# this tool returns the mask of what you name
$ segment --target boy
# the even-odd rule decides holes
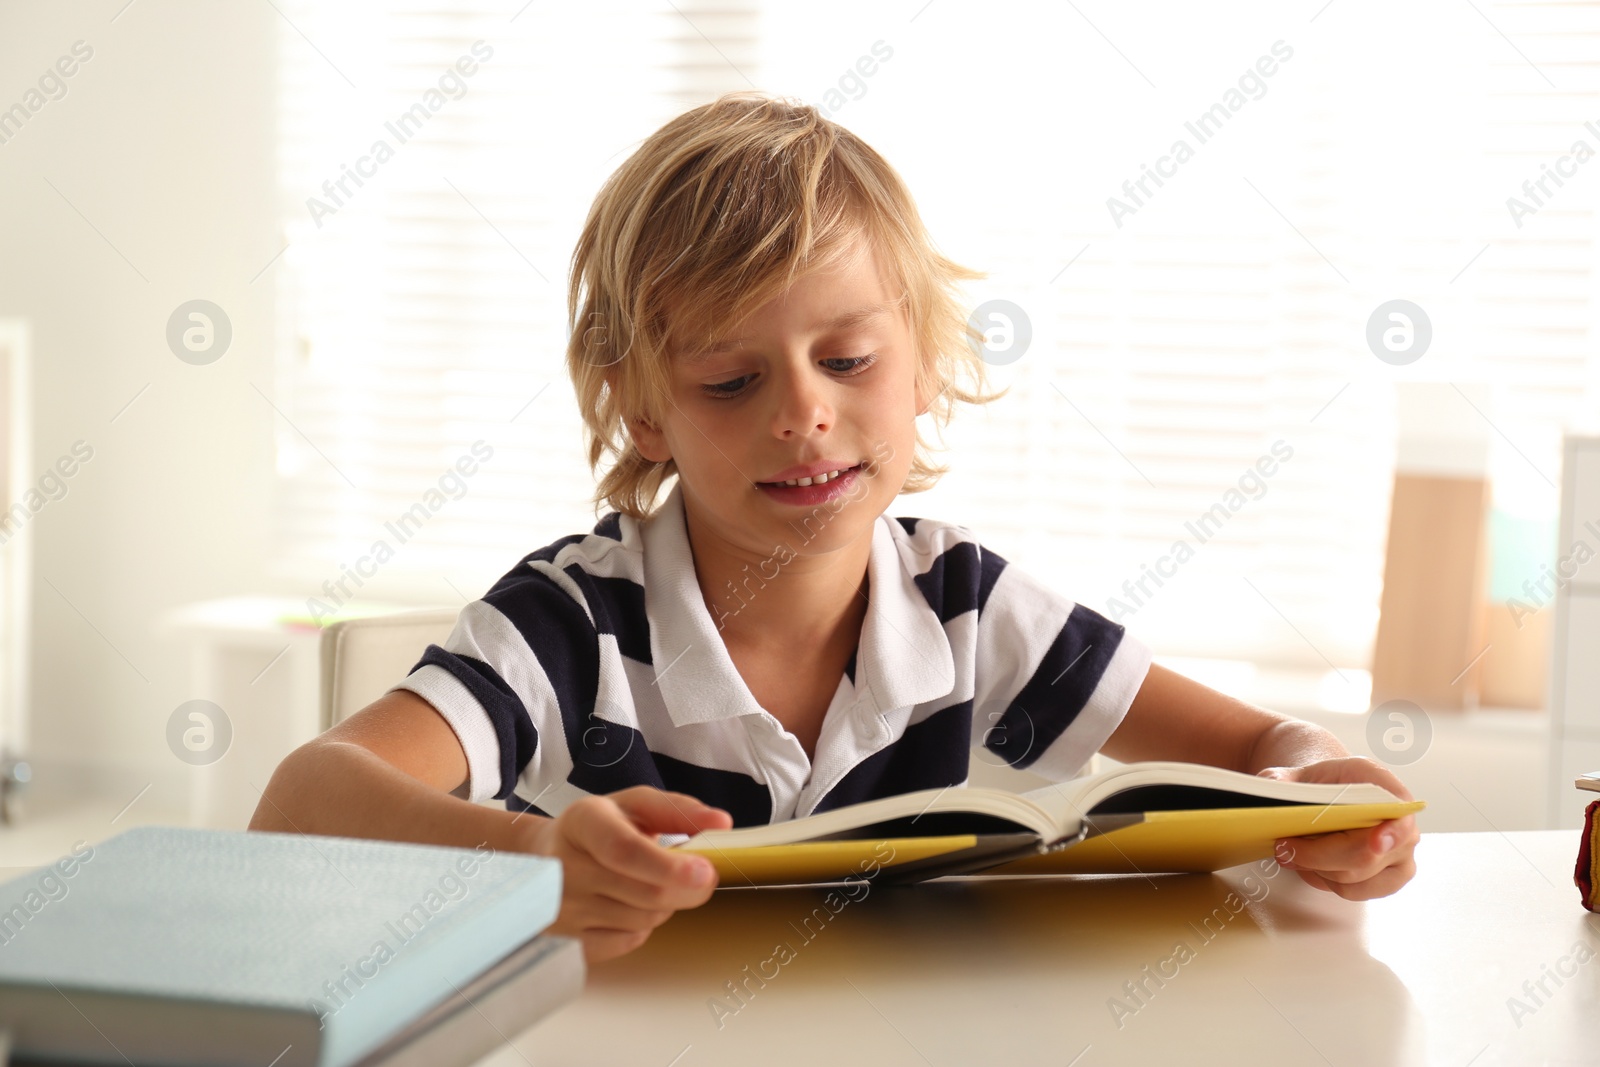
[[[876,152],[810,108],[739,92],[678,117],[649,138],[600,191],[572,259],[568,364],[588,426],[590,465],[615,454],[595,496],[613,507],[590,534],[568,536],[530,555],[463,612],[445,647],[430,646],[410,675],[373,704],[288,756],[266,788],[251,827],[535,851],[564,861],[564,900],[554,931],[581,938],[591,962],[631,951],[677,909],[703,904],[715,886],[709,863],[662,847],[657,835],[776,821],[895,792],[963,784],[975,749],[1061,781],[1099,750],[1116,759],[1178,759],[1302,781],[1374,781],[1409,799],[1405,786],[1376,762],[1350,756],[1327,731],[1234,700],[1151,663],[1149,651],[1116,625],[1035,582],[953,524],[885,515],[898,494],[928,489],[945,470],[928,465],[914,420],[927,412],[943,425],[957,400],[988,402],[953,282],[978,276],[934,252],[903,182]],[[1299,839],[1279,851],[1310,885],[1355,900],[1390,894],[1413,876],[1414,820],[1410,816],[1369,829]],[[467,802],[504,797],[506,812]],[[956,383],[963,370],[978,379],[973,393]]]

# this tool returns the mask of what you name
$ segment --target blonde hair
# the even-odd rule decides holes
[[[958,401],[985,404],[1005,394],[985,394],[984,369],[972,346],[982,341],[957,298],[956,281],[986,277],[936,252],[903,180],[875,150],[812,107],[754,92],[735,92],[690,110],[653,133],[605,182],[593,203],[572,257],[568,296],[570,334],[566,359],[584,421],[589,463],[595,472],[609,453],[618,457],[598,482],[594,502],[643,520],[649,516],[663,482],[677,471],[674,461],[656,463],[639,454],[626,429],[631,418],[660,426],[671,394],[670,353],[685,340],[731,327],[789,288],[801,273],[837,267],[867,247],[880,250],[901,286],[918,356],[917,380],[937,427],[946,426]],[[925,492],[949,469],[931,463],[919,427],[913,461],[901,493]],[[958,380],[963,369],[975,378],[970,392]]]

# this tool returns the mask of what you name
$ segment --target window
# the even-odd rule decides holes
[[[991,370],[1008,399],[958,416],[946,434],[953,471],[932,493],[901,498],[895,512],[961,521],[995,549],[1085,604],[1119,618],[1162,652],[1328,669],[1365,666],[1375,630],[1396,432],[1395,383],[1419,379],[1484,384],[1493,403],[1457,414],[1491,424],[1497,506],[1546,519],[1555,513],[1559,430],[1598,408],[1600,367],[1591,336],[1597,233],[1589,162],[1517,224],[1506,203],[1583,140],[1598,149],[1595,67],[1584,64],[1580,41],[1600,28],[1600,4],[1405,5],[1374,18],[1335,6],[1294,16],[1269,3],[1173,7],[1159,23],[1117,5],[933,4],[609,3],[572,10],[412,6],[404,15],[373,16],[295,2],[283,4],[281,159],[286,249],[278,275],[284,345],[276,398],[285,572],[312,588],[359,562],[424,599],[474,597],[529,549],[593,525],[578,419],[563,368],[566,263],[594,192],[639,140],[680,110],[750,85],[819,104],[881,151],[905,176],[941,249],[991,277],[969,288],[972,305],[1003,299],[1024,309],[1033,338],[1023,358]],[[1430,352],[1404,368],[1379,361],[1365,345],[1367,317],[1395,297],[1420,304],[1434,324]],[[494,451],[470,477],[439,483],[478,440]],[[427,100],[478,40],[493,54]]]

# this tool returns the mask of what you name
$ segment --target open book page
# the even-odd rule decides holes
[[[1076,835],[1084,818],[1102,804],[1120,811],[1145,810],[1140,805],[1148,801],[1150,810],[1252,806],[1256,798],[1303,804],[1380,803],[1397,799],[1373,784],[1312,784],[1283,782],[1207,766],[1172,762],[1146,762],[1114,768],[1109,771],[1019,794],[997,789],[950,787],[900,794],[766,826],[704,831],[676,845],[693,850],[747,848],[855,838],[909,838],[958,834],[1011,832],[1019,827],[1036,833],[1047,843]],[[989,823],[973,816],[1009,821],[1010,826]],[[1121,802],[1104,803],[1117,796]],[[1196,794],[1209,789],[1211,796]]]
[[[986,816],[1006,821],[1050,840],[1058,836],[1052,816],[1024,796],[1000,790],[948,786],[881,798],[818,814],[765,826],[703,831],[677,846],[694,850],[716,848],[747,848],[844,838],[905,838],[974,832],[971,827],[953,829],[943,816]],[[1006,828],[995,826],[982,832],[995,832]],[[869,827],[875,828],[869,833],[857,832]]]
[[[1121,812],[1132,811],[1252,806],[1262,800],[1298,804],[1367,804],[1395,802],[1398,798],[1374,783],[1310,783],[1286,782],[1210,766],[1168,761],[1150,761],[1115,767],[1103,772],[1026,792],[1020,795],[1048,813],[1059,829],[1057,836],[1072,836],[1081,822],[1101,807]],[[1215,797],[1206,798],[1196,794],[1196,790],[1215,791]]]
[[[1276,839],[1364,828],[1421,810],[1423,801],[1379,803],[1298,804],[1151,812],[1135,815],[1095,815],[1093,832],[1081,841],[1063,849],[1019,859],[984,869],[984,874],[1007,875],[1070,874],[1136,874],[1213,871],[1271,856]]]
[[[1380,787],[1367,783],[1288,783],[1202,765],[1145,762],[1021,793],[970,787],[947,787],[889,797],[772,825],[702,833],[676,846],[710,858],[724,886],[799,884],[868,877],[882,870],[891,882],[978,872],[1001,874],[1116,873],[1214,870],[1270,855],[1276,838],[1365,827],[1421,809],[1422,802],[1400,802]],[[1034,856],[1041,845],[1059,847]]]
[[[1055,829],[1046,839],[1046,844],[1062,837],[1070,837],[1076,834],[1084,818],[1088,813],[1084,805],[1084,795],[1099,780],[1094,775],[1056,783],[1020,794],[1026,799],[1046,813]]]

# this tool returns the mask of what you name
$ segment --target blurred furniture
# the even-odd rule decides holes
[[[1484,643],[1483,578],[1486,551],[1484,525],[1489,493],[1486,480],[1395,474],[1379,625],[1373,660],[1372,704],[1403,698],[1429,709],[1462,709],[1477,702],[1468,698],[1476,689],[1469,668]]]
[[[1484,647],[1486,618],[1483,608],[1487,583],[1488,431],[1463,401],[1464,395],[1481,409],[1488,405],[1482,386],[1461,391],[1446,383],[1409,382],[1398,384],[1398,446],[1380,611],[1372,665],[1372,706],[1394,699],[1410,700],[1428,709],[1460,709],[1477,705],[1477,660]]]
[[[189,644],[190,678],[185,700],[205,700],[216,704],[229,735],[225,748],[214,761],[189,767],[191,826],[245,829],[268,781],[282,757],[317,734],[316,705],[317,629],[284,622],[281,618],[305,613],[305,602],[287,598],[233,597],[188,604],[169,611],[162,619],[163,635]]]
[[[1543,711],[1549,707],[1548,683],[1551,629],[1551,613],[1543,610],[1528,611],[1525,604],[1492,600],[1485,607],[1487,622],[1484,643],[1490,648],[1479,663],[1480,703],[1486,707]]]
[[[720,890],[702,907],[676,912],[631,954],[591,965],[584,995],[479,1063],[478,1067],[525,1067],[529,1063],[760,1064],[764,1067],[840,1063],[1052,1065],[1262,1063],[1365,1065],[1591,1063],[1595,1061],[1594,961],[1573,948],[1594,945],[1594,931],[1572,882],[1577,833],[1535,832],[1426,834],[1418,849],[1416,878],[1392,896],[1357,904],[1311,888],[1288,870],[1269,877],[1252,864],[1212,875],[1016,879],[968,877],[897,888],[857,883],[849,891],[814,889]]]
[[[1570,436],[1564,441],[1560,517],[1555,570],[1557,579],[1551,662],[1551,732],[1550,825],[1565,827],[1581,827],[1585,800],[1594,796],[1577,793],[1572,782],[1578,774],[1600,770],[1600,436]]]
[[[190,604],[172,610],[162,618],[163,634],[190,644],[191,676],[186,700],[208,700],[220,709],[231,737],[215,760],[190,767],[190,821],[193,826],[242,829],[247,826],[265,786],[279,762],[293,750],[322,731],[319,653],[323,629],[306,618],[306,601],[274,597],[232,597]],[[407,605],[368,604],[368,610],[394,611]],[[398,681],[411,663],[390,681]]]
[[[25,319],[0,319],[0,510],[0,590],[0,822],[12,822],[17,814],[19,794],[31,775],[23,754],[27,749],[30,700],[31,566],[31,516],[20,521],[9,513],[14,506],[28,510],[23,498],[37,480],[31,449],[32,425],[30,370],[30,335]]]
[[[388,689],[405,678],[430,643],[443,645],[451,632],[459,612],[454,609],[428,609],[333,622],[322,631],[320,643],[320,730],[326,730],[377,699]]]

